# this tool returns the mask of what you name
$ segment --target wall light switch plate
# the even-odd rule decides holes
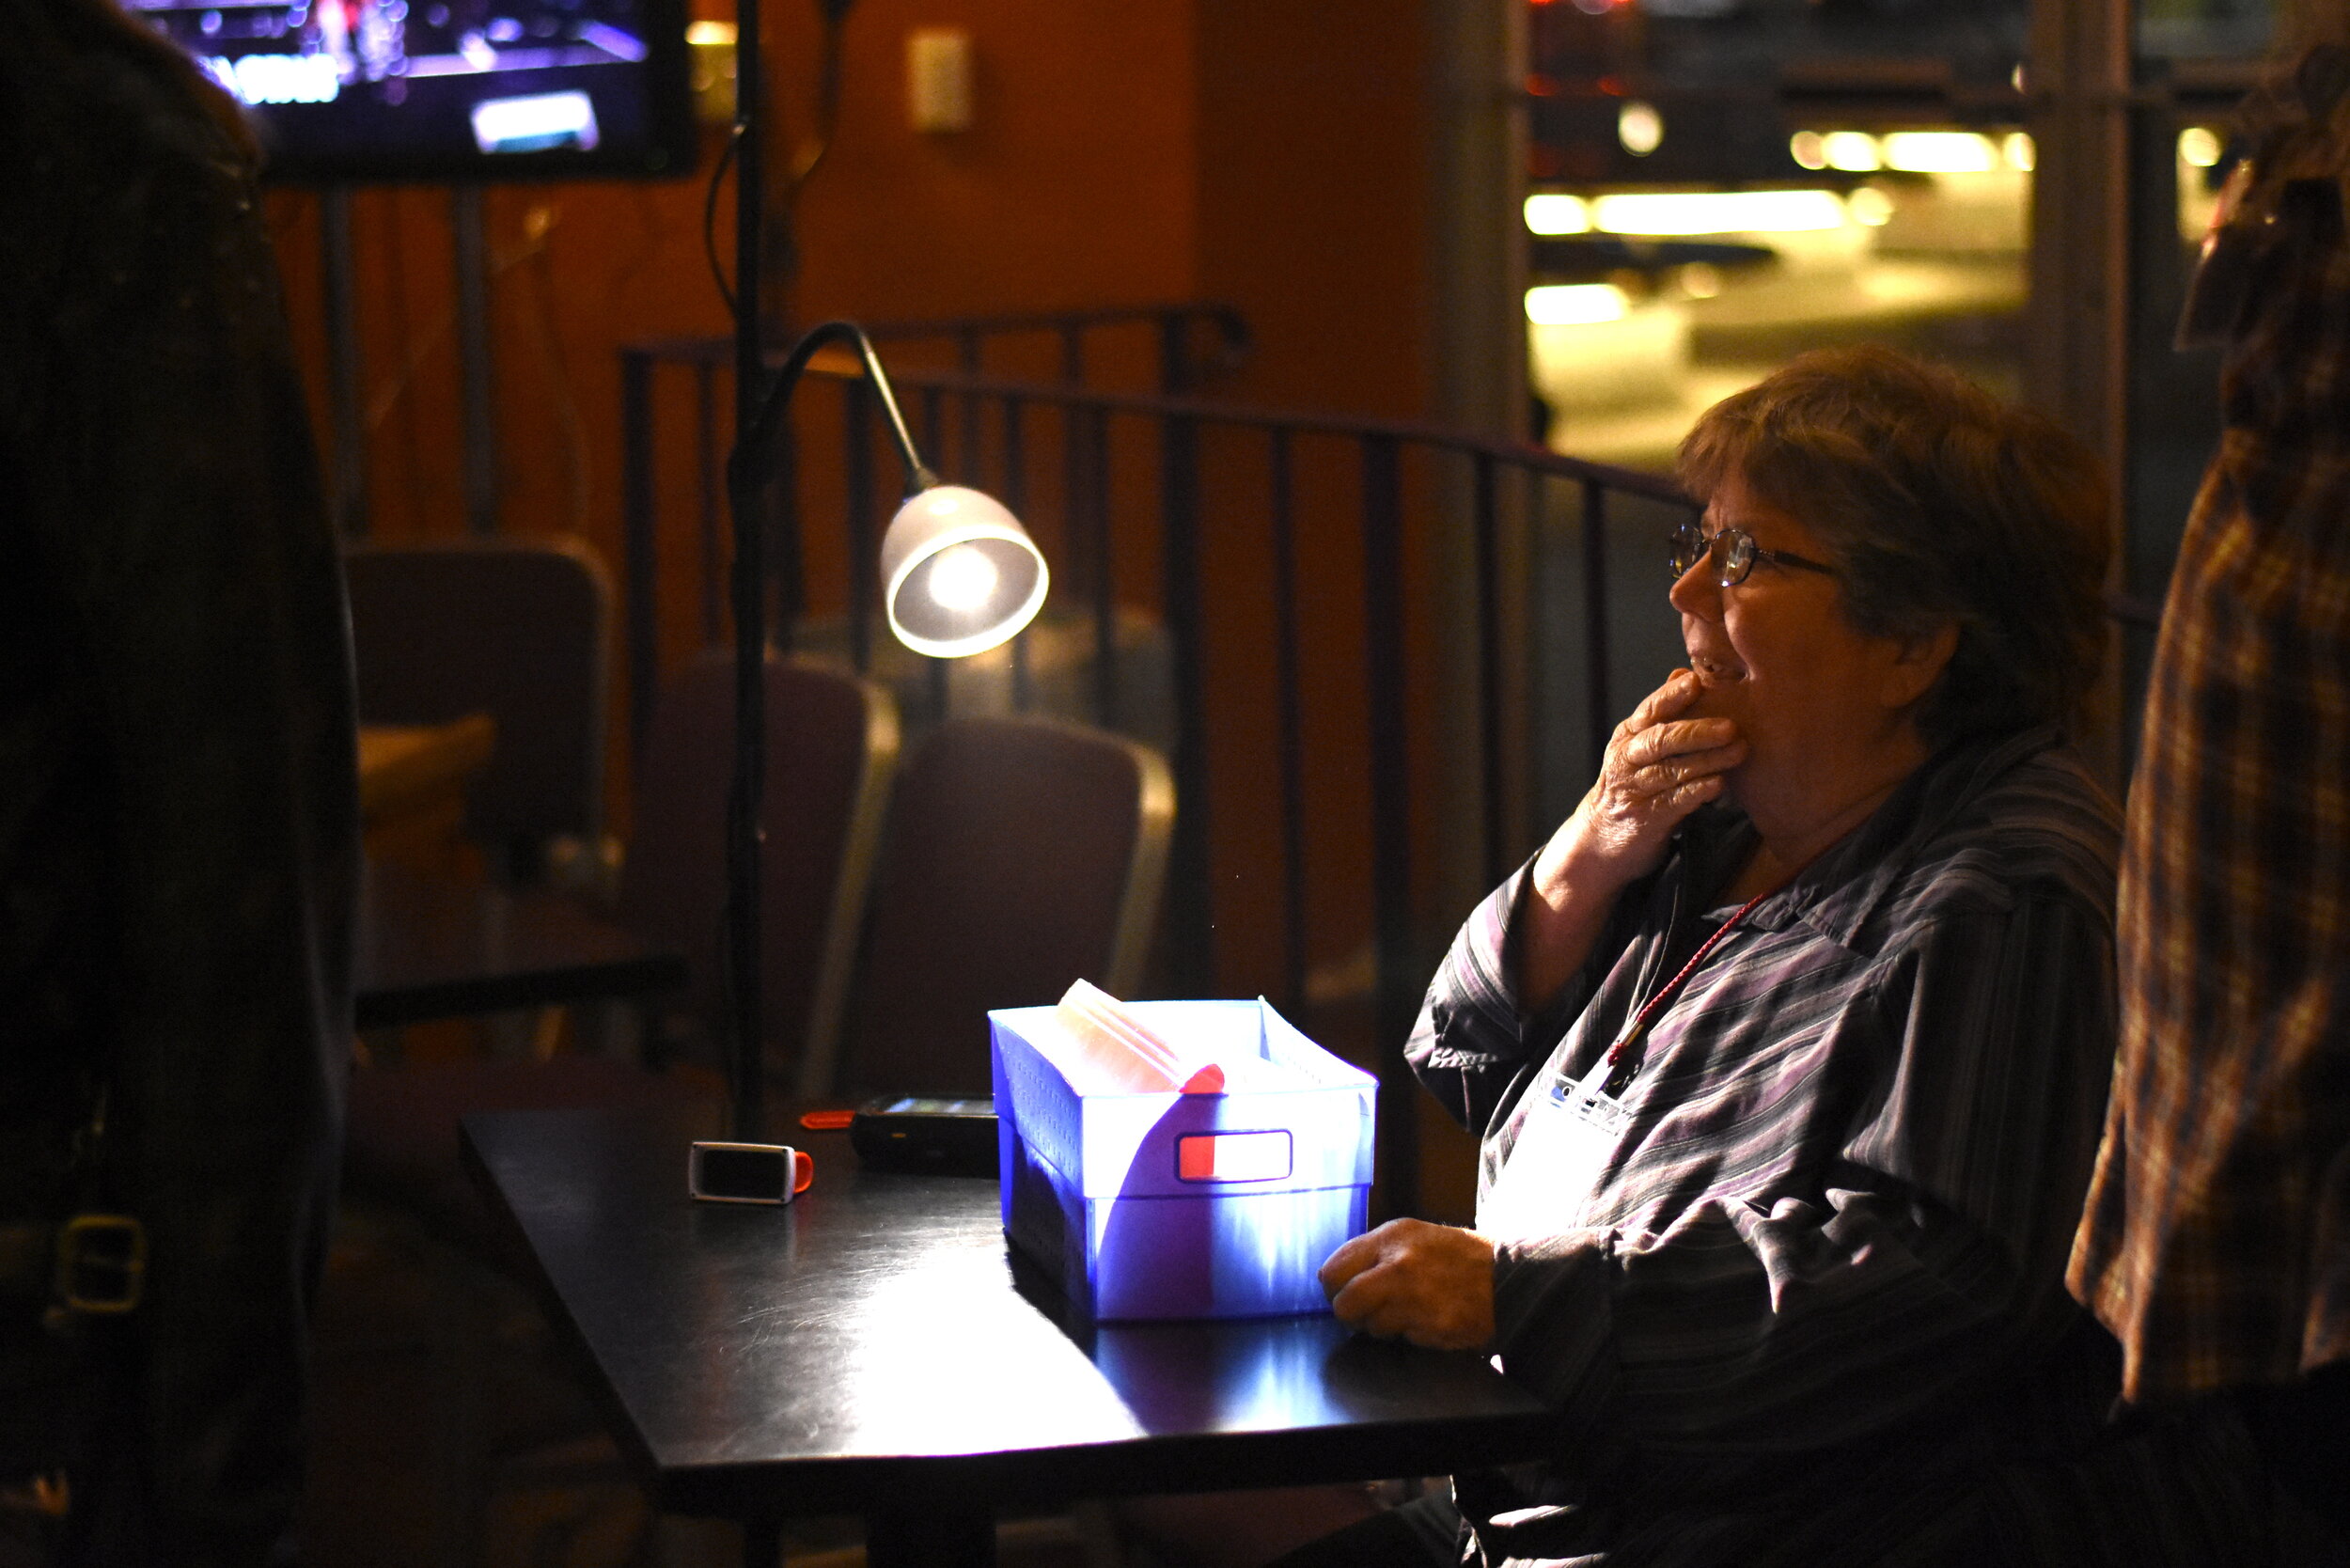
[[[909,34],[907,45],[908,96],[912,129],[921,133],[961,133],[972,128],[974,90],[971,34],[961,28],[917,29]]]

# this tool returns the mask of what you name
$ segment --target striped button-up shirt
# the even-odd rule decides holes
[[[2303,1371],[2350,1357],[2350,246],[2336,241],[2269,274],[2222,373],[2226,429],[2192,513],[2169,589],[2131,795],[2122,888],[2122,1041],[2107,1140],[2073,1266],[2073,1285],[2124,1344],[2128,1396],[2152,1403],[2242,1385],[2288,1383]]]
[[[1423,1081],[1465,1124],[1484,1129],[1480,1206],[1501,1231],[1495,1274],[1498,1363],[1563,1413],[1557,1461],[1514,1477],[1461,1477],[1456,1490],[1489,1559],[1604,1563],[1911,1562],[2089,1560],[2045,1482],[2096,1436],[2116,1380],[2110,1343],[2064,1292],[2062,1273],[2096,1147],[2115,1041],[2112,921],[2118,813],[2072,752],[2045,729],[1957,744],[1913,775],[1864,825],[1754,908],[1657,1014],[1613,1117],[1576,1118],[1574,1095],[1644,1001],[1730,914],[1717,896],[1755,844],[1750,825],[1726,810],[1693,818],[1662,870],[1624,892],[1595,951],[1563,995],[1529,1015],[1514,994],[1510,934],[1526,873],[1489,897],[1460,933],[1434,983],[1409,1054]],[[1532,1202],[1512,1167],[1524,1159],[1539,1173]]]

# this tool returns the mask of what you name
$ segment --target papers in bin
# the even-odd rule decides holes
[[[1281,1087],[1288,1074],[1280,1066],[1255,1056],[1220,1059],[1190,1042],[1168,1038],[1146,1026],[1129,1008],[1082,979],[1071,986],[1052,1013],[1050,1026],[1030,1035],[1031,1041],[1080,1094],[1160,1093],[1208,1094]]]

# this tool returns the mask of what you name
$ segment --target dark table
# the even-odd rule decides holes
[[[613,1427],[664,1510],[742,1520],[747,1563],[775,1563],[780,1522],[795,1514],[864,1513],[873,1564],[988,1564],[996,1512],[1089,1497],[1416,1476],[1538,1456],[1554,1418],[1479,1357],[1365,1341],[1326,1316],[1212,1324],[1090,1325],[1007,1256],[993,1179],[864,1172],[840,1135],[790,1131],[776,1137],[815,1152],[816,1184],[790,1209],[694,1203],[683,1190],[689,1139],[721,1136],[714,1117],[681,1109],[656,1112],[548,1111],[471,1116],[462,1124],[466,1161],[528,1249],[557,1321],[576,1342]]]
[[[560,895],[422,876],[395,864],[368,863],[363,880],[355,949],[356,1027],[364,1030],[528,1008],[650,995],[684,987],[688,973],[682,954],[650,950],[629,932]]]

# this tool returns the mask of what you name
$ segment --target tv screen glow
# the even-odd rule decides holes
[[[249,109],[269,153],[272,177],[297,180],[499,180],[596,175],[673,176],[691,169],[694,135],[683,35],[683,0],[126,0]]]

